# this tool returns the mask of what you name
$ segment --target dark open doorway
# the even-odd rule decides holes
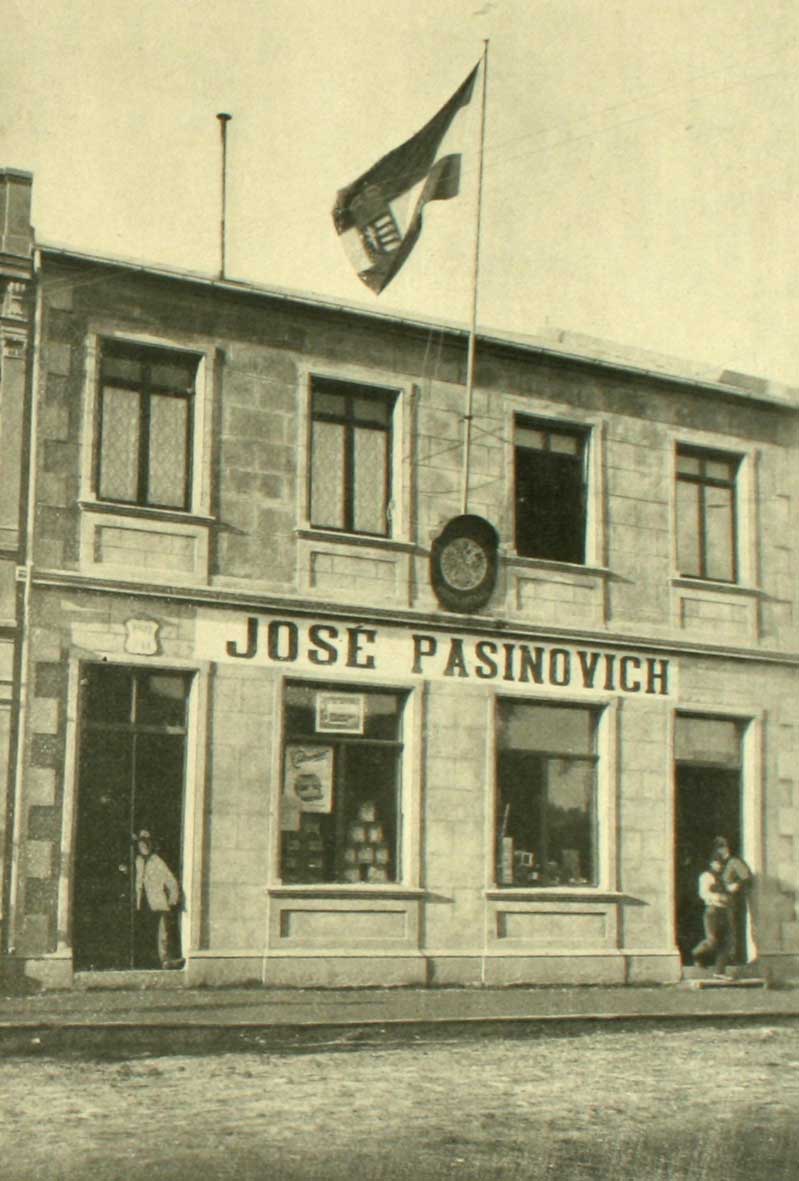
[[[677,721],[675,783],[676,790],[675,887],[677,940],[683,964],[692,964],[691,950],[703,937],[703,905],[698,896],[698,878],[707,866],[714,838],[721,835],[727,837],[733,850],[740,851],[742,837],[740,727],[736,721],[698,717],[679,717]],[[745,931],[740,931],[738,946],[745,949]]]
[[[74,963],[76,970],[132,969],[152,965],[139,962],[134,933],[136,897],[134,833],[145,827],[154,834],[159,854],[179,879],[182,871],[182,839],[187,711],[191,675],[177,672],[104,665],[86,665],[81,678],[77,824],[74,869],[73,920]]]

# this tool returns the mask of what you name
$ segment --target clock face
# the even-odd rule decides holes
[[[440,565],[441,575],[452,588],[459,591],[467,591],[475,589],[483,580],[488,569],[488,558],[483,546],[470,537],[461,536],[446,544],[440,553]]]

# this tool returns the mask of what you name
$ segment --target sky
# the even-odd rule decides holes
[[[464,160],[463,192],[456,200],[428,206],[421,241],[393,284],[376,297],[356,277],[332,226],[335,193],[422,126],[462,83],[489,39],[478,305],[479,326],[535,336],[564,330],[799,385],[799,251],[795,226],[799,188],[799,4],[792,0],[510,0],[221,0],[0,0],[4,45],[0,87],[0,165],[34,172],[34,221],[40,242],[213,275],[220,266],[220,111],[229,112],[226,274],[233,279],[307,292],[392,313],[468,322],[471,313],[479,105],[473,102],[473,150]]]

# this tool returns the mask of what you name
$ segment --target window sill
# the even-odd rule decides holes
[[[295,535],[300,539],[320,543],[324,543],[383,549],[388,551],[403,552],[417,552],[418,548],[414,543],[405,540],[374,535],[346,533],[341,531],[320,529],[305,527],[295,528]]]
[[[547,559],[522,556],[514,553],[500,555],[507,566],[513,568],[546,570],[558,573],[582,574],[588,577],[601,578],[608,578],[612,577],[610,569],[606,567],[564,562]]]
[[[267,886],[266,891],[269,896],[282,897],[321,898],[325,897],[360,898],[373,898],[377,897],[416,900],[426,897],[426,891],[420,888],[404,886],[398,883],[319,883],[310,885],[296,884],[279,884]]]
[[[211,516],[179,510],[165,509],[122,503],[96,501],[83,499],[77,502],[81,511],[114,516],[122,516],[147,520],[207,527],[217,525],[217,519]]]
[[[627,896],[621,892],[592,886],[557,887],[508,886],[510,887],[491,887],[486,892],[486,898],[491,901],[542,901],[549,900],[557,902],[572,901],[607,903],[615,903],[623,901]]]
[[[764,597],[765,593],[758,587],[736,583],[731,583],[707,579],[678,575],[672,577],[672,586],[679,589],[701,590],[715,594],[728,594],[752,598]]]

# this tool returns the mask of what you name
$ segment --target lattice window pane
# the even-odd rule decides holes
[[[345,451],[345,428],[339,424],[324,422],[314,422],[312,436],[311,471],[311,524],[322,527],[345,528],[344,514],[345,508],[344,483]]]
[[[354,454],[353,527],[356,531],[383,535],[387,534],[386,509],[386,479],[388,455],[388,436],[385,431],[356,428],[354,436]]]
[[[155,395],[150,401],[149,476],[148,503],[165,506],[183,508],[186,504],[188,413],[188,402],[182,398]]]
[[[102,392],[102,424],[100,444],[100,475],[98,493],[101,497],[124,502],[133,502],[137,501],[138,458],[140,423],[140,400],[137,392],[106,386]]]

